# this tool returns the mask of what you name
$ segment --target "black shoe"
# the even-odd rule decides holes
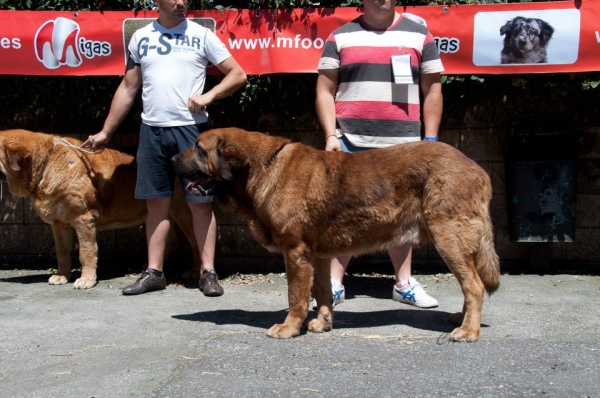
[[[200,277],[199,282],[199,288],[205,296],[211,296],[209,297],[219,296],[223,295],[224,291],[220,285],[218,281],[218,276],[214,270],[203,270]]]
[[[164,274],[158,278],[155,274],[148,270],[144,270],[141,275],[139,279],[134,283],[126,287],[122,291],[122,295],[136,295],[158,290],[164,290],[166,287],[166,279]]]

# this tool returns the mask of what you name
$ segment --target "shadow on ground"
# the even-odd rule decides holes
[[[0,278],[0,282],[26,284],[47,283],[49,278],[53,274],[49,273],[47,274],[26,275],[4,278]]]
[[[455,327],[448,320],[450,313],[436,310],[420,311],[396,309],[363,313],[339,310],[335,312],[334,329],[339,330],[350,330],[359,328],[404,325],[419,329],[442,333],[450,333]],[[275,324],[282,323],[287,314],[287,310],[271,311],[249,311],[236,309],[226,310],[221,310],[198,312],[187,314],[172,315],[171,318],[193,322],[211,323],[217,325],[241,325],[262,328],[266,330]],[[310,320],[316,315],[313,310],[306,319]]]

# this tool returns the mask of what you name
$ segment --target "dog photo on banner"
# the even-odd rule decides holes
[[[473,42],[473,63],[478,66],[494,66],[501,65],[506,66],[544,64],[574,64],[578,58],[580,35],[580,11],[576,9],[562,10],[492,12],[482,12],[475,15]]]

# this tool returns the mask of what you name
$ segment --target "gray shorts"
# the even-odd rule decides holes
[[[193,125],[166,127],[154,127],[141,123],[140,134],[137,156],[137,179],[135,195],[135,199],[153,199],[172,196],[174,183],[176,175],[171,160],[173,156],[193,146],[199,134],[207,130],[207,123]],[[184,190],[186,203],[207,203],[212,202],[212,196],[197,196],[185,191],[185,187],[190,180],[181,180]]]

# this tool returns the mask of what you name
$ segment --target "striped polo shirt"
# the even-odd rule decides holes
[[[318,70],[339,69],[339,84],[335,98],[336,104],[336,117],[339,128],[352,144],[359,147],[385,147],[401,143],[420,140],[421,128],[420,117],[419,80],[420,74],[438,73],[444,71],[438,50],[431,34],[426,27],[402,15],[397,22],[385,30],[372,29],[360,17],[342,26],[330,34],[327,40],[318,66]],[[395,84],[391,62],[391,56],[410,54],[410,64],[413,80],[411,84]]]

